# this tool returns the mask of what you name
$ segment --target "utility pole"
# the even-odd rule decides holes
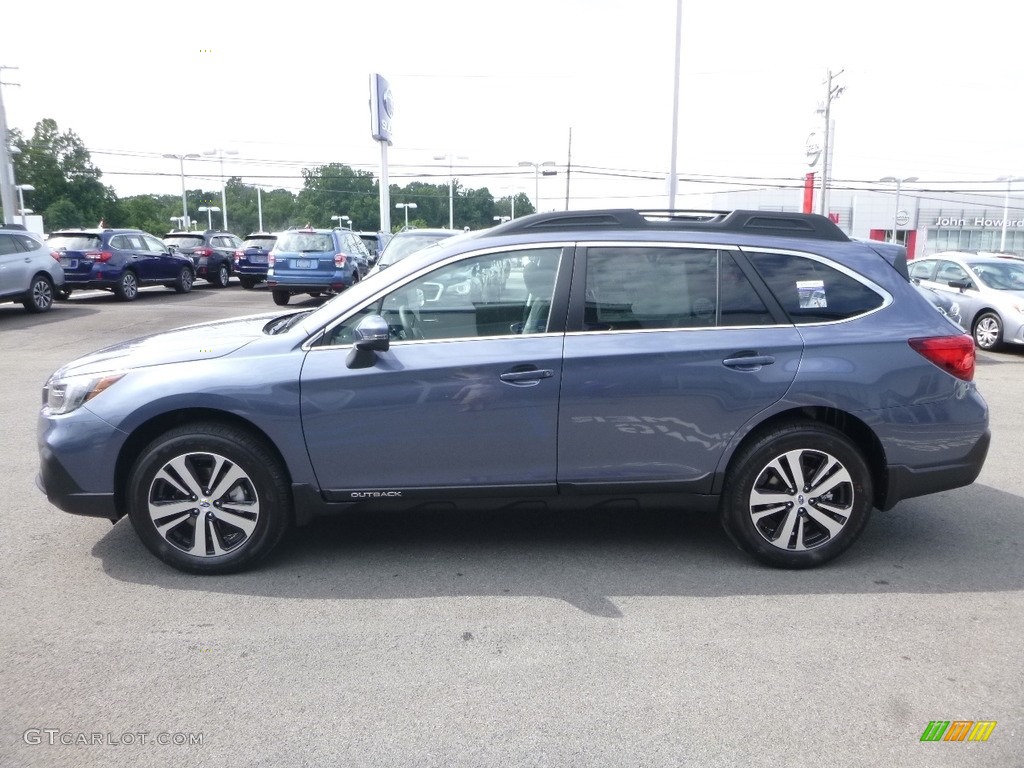
[[[570,189],[571,161],[572,155],[572,128],[570,125],[568,136],[568,146],[566,170],[566,193],[565,210],[569,211]]]
[[[3,210],[3,218],[1,223],[15,223],[14,213],[15,208],[13,179],[14,181],[13,167],[10,155],[9,137],[3,100],[3,85],[18,85],[13,83],[3,83],[2,78],[3,70],[14,70],[18,68],[0,65],[0,204]]]
[[[828,182],[831,170],[831,103],[844,92],[845,87],[834,85],[834,82],[845,70],[834,73],[829,68],[825,82],[826,88],[826,98],[823,105],[817,110],[824,115],[824,140],[822,162],[822,169],[820,182],[819,211],[821,215],[828,215]]]

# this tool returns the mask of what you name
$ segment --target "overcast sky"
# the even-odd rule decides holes
[[[432,160],[437,154],[454,154],[454,174],[470,187],[488,186],[496,196],[515,190],[534,196],[534,171],[517,167],[520,160],[566,162],[572,128],[571,207],[667,204],[665,177],[670,166],[676,0],[433,0],[376,2],[182,3],[156,5],[101,0],[57,3],[8,2],[4,8],[0,64],[19,68],[3,72],[8,124],[28,133],[45,116],[80,135],[109,184],[121,195],[180,192],[179,164],[161,155],[232,148],[225,171],[267,188],[301,188],[301,168],[334,161],[377,172],[381,152],[369,134],[369,72],[379,72],[390,81],[395,100],[394,143],[388,151],[392,183],[448,181],[448,163]],[[808,169],[803,150],[809,133],[821,125],[815,109],[825,96],[824,73],[839,70],[844,93],[833,103],[835,134],[833,179],[870,182],[886,175],[915,176],[934,186],[1024,174],[1024,57],[1020,45],[1024,16],[1021,3],[983,0],[960,4],[891,0],[842,3],[792,1],[683,2],[678,173],[742,187],[780,178],[799,179]],[[185,162],[190,187],[218,188],[219,165],[210,159]],[[565,206],[565,176],[541,180],[542,209]],[[687,196],[713,186],[683,184],[678,208],[701,199]],[[591,169],[609,169],[616,177],[597,176]]]

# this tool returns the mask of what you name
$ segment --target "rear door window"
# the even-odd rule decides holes
[[[711,248],[635,247],[591,247],[587,253],[584,331],[649,330],[773,324],[774,320],[766,306],[729,252]]]

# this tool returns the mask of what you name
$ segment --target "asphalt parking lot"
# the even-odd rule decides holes
[[[904,502],[891,512],[876,513],[860,541],[836,563],[811,572],[786,572],[762,568],[732,546],[713,520],[671,511],[541,515],[535,512],[361,516],[322,521],[294,533],[266,567],[229,577],[192,577],[167,568],[144,549],[128,523],[73,517],[50,506],[36,487],[35,419],[42,386],[50,372],[78,355],[135,336],[222,317],[278,311],[266,292],[213,288],[200,281],[190,295],[152,287],[128,305],[102,293],[75,295],[43,316],[32,316],[17,305],[0,305],[0,365],[6,387],[0,413],[4,537],[0,538],[0,766],[322,766],[1013,766],[1024,753],[1024,491],[1020,482],[1024,350],[980,354],[976,382],[991,406],[993,442],[984,472],[972,487]],[[920,742],[927,725],[933,721],[996,721],[987,742]]]

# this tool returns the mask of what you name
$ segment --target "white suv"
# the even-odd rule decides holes
[[[57,291],[64,282],[64,273],[57,255],[35,234],[21,230],[0,228],[0,302],[21,302],[29,312],[37,313],[49,310],[52,306]]]

